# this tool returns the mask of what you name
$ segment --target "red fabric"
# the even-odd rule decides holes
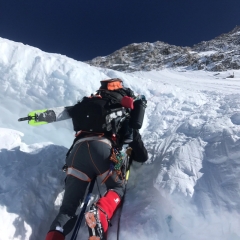
[[[64,233],[62,233],[58,231],[52,231],[48,232],[48,233],[45,240],[64,240],[65,238],[63,234]]]
[[[100,220],[104,231],[106,234],[108,227],[108,223],[106,215],[107,214],[109,221],[112,217],[114,212],[120,203],[121,200],[120,199],[119,195],[115,192],[110,190],[110,191],[107,192],[105,196],[104,196],[98,200],[97,205],[100,209],[99,208]],[[100,210],[102,209],[103,211]]]
[[[133,98],[126,96],[124,96],[121,101],[121,105],[124,107],[132,109],[134,108],[133,102]]]

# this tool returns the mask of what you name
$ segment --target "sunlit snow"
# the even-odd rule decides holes
[[[26,116],[32,110],[73,105],[85,95],[89,95],[99,88],[99,80],[116,77],[123,78],[125,86],[133,89],[135,93],[145,95],[148,100],[148,107],[141,132],[149,154],[149,160],[143,165],[137,163],[133,164],[121,218],[120,239],[131,240],[159,239],[170,240],[240,240],[240,82],[240,71],[234,71],[235,78],[227,78],[233,71],[219,73],[181,69],[167,69],[160,71],[125,73],[93,67],[58,54],[51,54],[32,47],[0,38],[0,187],[0,212],[1,216],[0,231],[0,240],[12,239],[17,240],[43,240],[60,204],[63,191],[65,174],[61,171],[67,150],[71,146],[74,136],[71,120],[34,127],[29,126],[26,122],[17,122],[18,118]],[[116,219],[113,219],[114,226],[110,228],[108,240],[116,240]],[[79,232],[79,239],[87,239],[87,229],[84,225]]]

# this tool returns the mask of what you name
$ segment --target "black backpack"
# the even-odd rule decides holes
[[[134,98],[133,92],[128,88],[121,88],[113,90],[104,89],[100,88],[97,93],[88,97],[84,97],[82,100],[72,107],[68,109],[69,114],[72,119],[75,132],[80,131],[80,130],[93,133],[103,133],[110,132],[116,134],[120,128],[124,120],[130,116],[130,112],[131,110],[121,105],[122,98],[126,96]],[[112,79],[107,81],[115,83],[119,80]],[[104,80],[104,85],[106,82]]]

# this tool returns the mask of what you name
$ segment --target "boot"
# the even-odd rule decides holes
[[[111,190],[106,193],[106,195],[99,199],[97,203],[93,204],[90,208],[89,213],[88,211],[85,215],[86,223],[87,223],[90,237],[89,240],[102,240],[106,239],[106,235],[110,221],[111,217],[112,218],[113,214],[120,202],[120,198],[118,194]]]
[[[52,231],[48,232],[45,240],[64,240],[65,238],[64,234],[62,232],[54,230],[55,231]]]

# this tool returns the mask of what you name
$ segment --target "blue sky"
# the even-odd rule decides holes
[[[122,47],[132,43],[163,41],[172,44],[180,46],[191,46],[202,41],[210,40],[219,35],[231,31],[236,25],[240,25],[240,0],[6,0],[0,0],[0,37],[37,47],[44,51],[55,53],[59,53],[81,61],[89,60],[95,57],[107,55]]]

